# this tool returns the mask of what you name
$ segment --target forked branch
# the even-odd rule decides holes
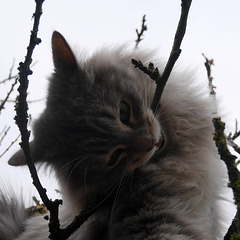
[[[151,77],[156,83],[157,85],[151,107],[153,111],[155,113],[160,106],[160,100],[165,86],[172,70],[177,60],[181,53],[181,49],[180,48],[183,38],[185,34],[187,23],[187,19],[189,11],[191,4],[192,0],[182,0],[181,8],[181,14],[174,40],[174,41],[170,55],[162,75],[158,75],[157,79],[153,78],[152,76],[153,76],[151,72],[149,72],[145,71],[145,73]],[[134,60],[131,62],[137,67],[142,70],[147,68],[138,64],[141,61]]]

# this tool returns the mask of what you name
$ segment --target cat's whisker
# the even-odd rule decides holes
[[[69,174],[68,175],[67,182],[67,186],[68,186],[70,178],[71,178],[71,176],[73,173],[77,168],[81,163],[82,165],[82,163],[84,160],[89,158],[91,156],[89,155],[88,155],[83,158],[81,158],[81,160],[77,162],[71,170]],[[79,160],[79,158],[75,158],[77,159],[73,159],[75,160]]]
[[[130,174],[124,173],[119,182],[117,185],[118,185],[117,191],[115,195],[114,201],[113,202],[111,212],[110,219],[109,223],[110,221],[109,234],[110,235],[109,238],[111,240],[112,238],[112,234],[111,236],[112,230],[111,232],[112,226],[112,221],[114,212],[114,208],[117,201],[118,195],[119,197],[122,190],[123,190],[129,179]]]
[[[68,162],[67,162],[61,166],[60,170],[64,169],[65,170],[67,166],[68,166],[75,162],[75,161],[79,161],[80,157],[76,157],[78,158],[75,158],[71,160]]]
[[[106,200],[114,191],[119,185],[119,183],[124,176],[124,173],[123,176],[120,176],[120,179],[116,182],[110,185],[114,187],[111,187],[109,193],[95,206],[91,209],[89,209],[90,211],[95,209],[96,208],[97,208],[106,201]]]
[[[135,171],[135,168],[129,175],[130,179],[130,183],[129,186],[130,191],[131,191],[133,179]]]
[[[88,194],[88,190],[87,179],[87,172],[89,165],[90,164],[88,164],[85,169],[84,174],[84,187],[87,194]]]

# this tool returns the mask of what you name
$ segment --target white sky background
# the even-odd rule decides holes
[[[34,73],[30,78],[29,95],[30,100],[44,98],[46,93],[47,79],[52,70],[51,53],[51,35],[54,30],[60,31],[78,53],[85,49],[90,52],[105,44],[128,43],[134,47],[136,36],[135,28],[140,29],[142,16],[146,15],[148,29],[144,36],[144,40],[140,43],[139,48],[158,48],[160,58],[167,59],[171,48],[180,13],[180,0],[90,0],[86,1],[80,0],[45,0],[43,7],[43,14],[41,18],[39,33],[42,42],[34,51],[33,60],[36,64],[32,69]],[[182,53],[177,65],[184,69],[194,69],[198,78],[207,84],[206,71],[204,65],[204,60],[201,53],[205,53],[206,56],[215,60],[215,65],[212,70],[217,93],[222,102],[226,116],[225,120],[233,131],[235,118],[240,121],[240,112],[239,108],[240,96],[240,67],[239,63],[240,49],[240,0],[193,0],[189,16],[187,31],[182,46]],[[15,66],[13,74],[17,73],[16,69],[20,61],[24,61],[28,44],[33,22],[31,18],[35,8],[35,0],[0,0],[0,81],[8,76],[13,59],[15,58]],[[7,175],[16,182],[31,182],[28,171],[18,168],[10,171],[6,164],[7,160],[19,146],[15,145],[0,162],[0,175]],[[0,117],[0,131],[4,125],[13,125],[10,133],[1,147],[0,152],[14,139],[18,132],[13,120],[14,115],[13,104],[9,104]],[[34,120],[44,107],[44,101],[37,103],[31,104],[29,112]],[[0,85],[0,99],[4,98],[10,84]],[[16,94],[12,94],[10,99],[15,99]],[[53,184],[46,181],[47,187]]]

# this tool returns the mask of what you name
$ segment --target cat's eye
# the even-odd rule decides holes
[[[125,124],[129,122],[131,111],[130,107],[128,103],[124,101],[123,100],[120,104],[120,118],[121,122],[123,122]]]

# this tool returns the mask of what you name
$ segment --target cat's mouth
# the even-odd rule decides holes
[[[131,154],[133,156],[148,154],[149,152],[155,148],[155,151],[159,151],[163,148],[165,144],[165,140],[163,135],[162,134],[157,142],[153,141],[150,148],[148,150],[144,151],[134,151],[130,149],[132,148],[128,148],[125,146],[119,147],[114,150],[111,155],[109,159],[107,164],[109,168],[116,166],[122,158],[126,157],[126,156]],[[139,159],[138,157],[137,159]]]
[[[108,167],[112,167],[113,166],[117,163],[121,156],[124,152],[124,149],[119,148],[115,150],[112,154],[108,162]]]
[[[156,151],[159,151],[164,147],[165,143],[165,139],[163,134],[162,133],[158,141],[158,142],[155,143],[156,149]]]

